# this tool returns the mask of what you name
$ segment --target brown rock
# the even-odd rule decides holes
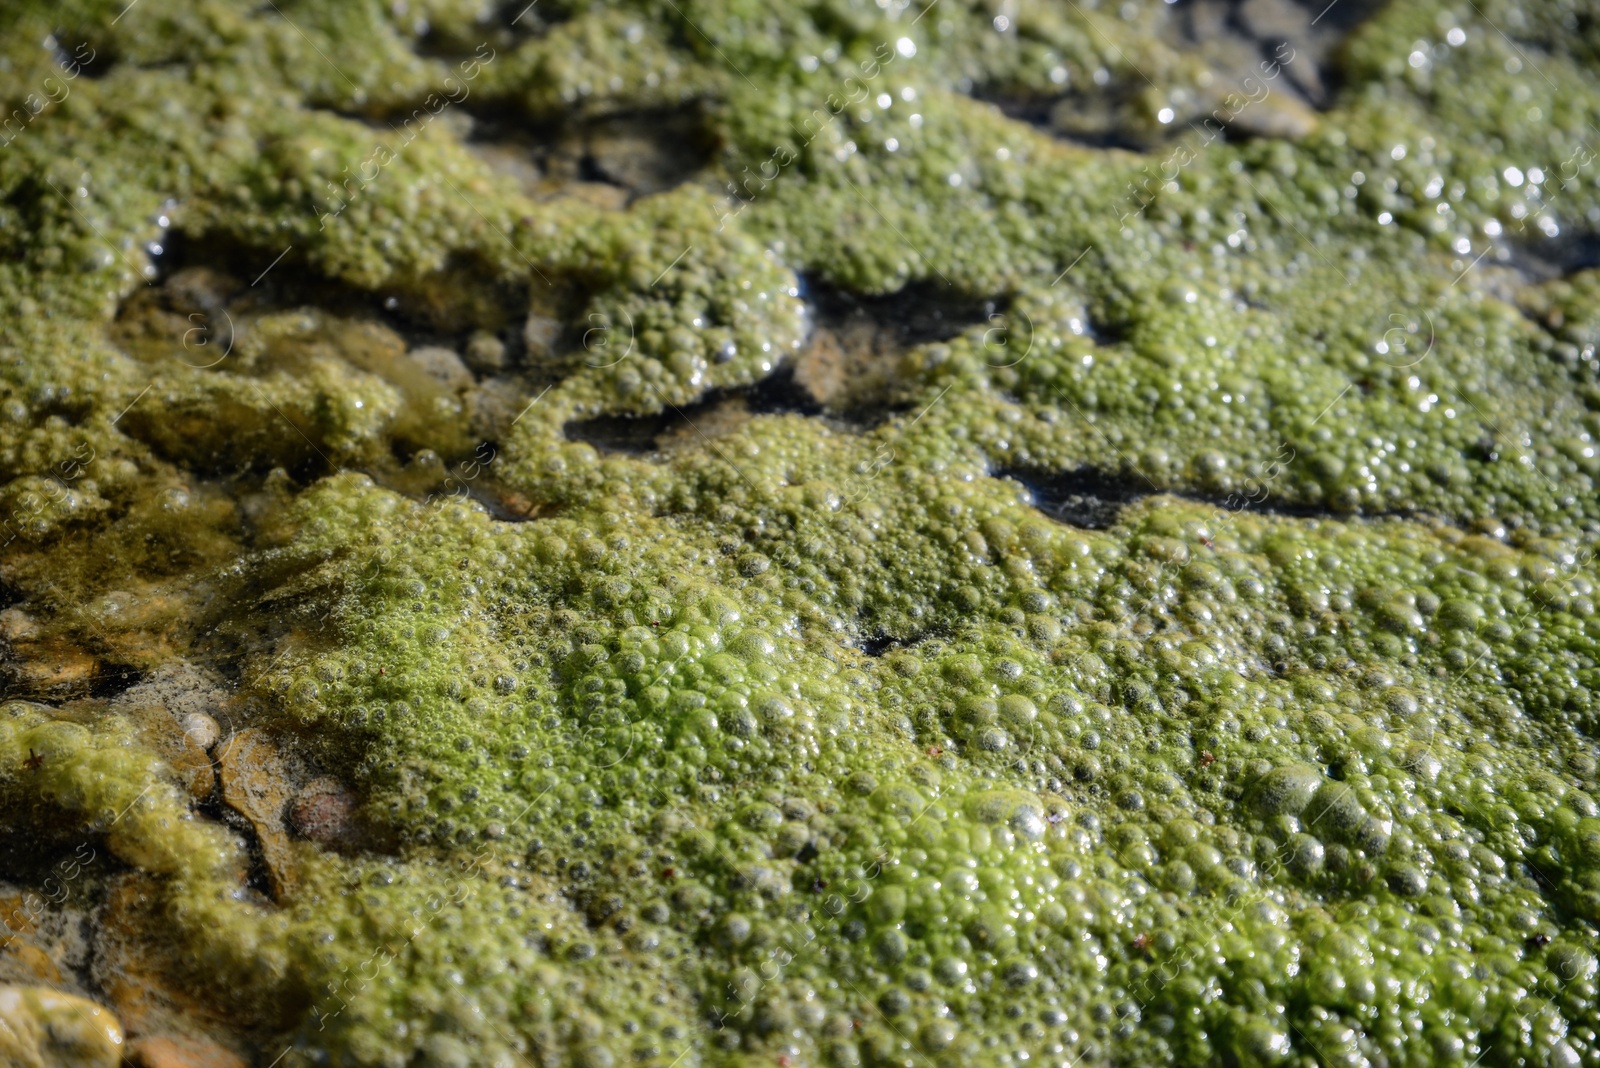
[[[20,888],[0,895],[0,983],[41,984],[61,988],[72,983],[71,975],[86,962],[90,949],[85,937],[88,914],[72,903],[71,885],[96,858],[85,844],[70,858],[57,862],[36,888]]]
[[[125,1063],[130,1068],[247,1068],[247,1062],[235,1053],[213,1042],[173,1035],[147,1035],[130,1042]]]
[[[24,895],[19,893],[0,896],[0,926],[0,948],[17,937],[32,931],[35,925],[35,916]]]
[[[536,198],[547,192],[545,174],[536,161],[531,158],[526,148],[517,145],[472,141],[464,146],[497,173],[513,179],[528,196]]]
[[[215,775],[210,756],[189,732],[162,707],[142,707],[129,710],[126,714],[137,730],[141,740],[166,760],[190,794],[198,801],[205,801],[215,791]]]
[[[229,300],[244,287],[238,279],[207,267],[189,267],[178,271],[165,283],[165,288],[171,307],[180,312],[189,313],[198,310],[214,312],[225,307]]]
[[[485,440],[494,440],[502,436],[519,416],[533,398],[520,380],[509,377],[496,377],[487,380],[466,394],[465,399],[470,427],[474,434]]]
[[[505,511],[514,516],[525,518],[534,515],[537,510],[537,505],[526,496],[516,491],[505,491],[500,498],[500,502]]]
[[[17,642],[11,646],[12,658],[4,667],[14,687],[29,693],[66,696],[88,691],[100,665],[94,656],[62,639],[53,638],[35,642]]]
[[[37,623],[30,615],[19,608],[11,608],[0,612],[0,640],[15,642],[35,640],[39,635],[39,628]]]
[[[561,192],[566,195],[585,204],[605,210],[623,210],[631,197],[626,189],[608,183],[596,182],[575,182],[562,187]]]
[[[235,991],[192,981],[193,953],[174,938],[159,879],[135,872],[116,877],[109,886],[104,911],[96,933],[92,977],[132,1036],[187,1036],[203,1050],[211,1044],[201,1036],[229,1034],[261,1024],[229,999]]]
[[[333,778],[323,777],[310,782],[298,793],[291,805],[289,823],[296,833],[327,848],[348,848],[356,843],[356,802],[352,794]]]
[[[1308,8],[1287,0],[1246,0],[1238,7],[1238,16],[1253,37],[1266,40],[1291,40],[1302,41],[1307,37],[1310,26]]]
[[[145,937],[160,919],[159,887],[151,877],[136,873],[129,873],[114,880],[108,891],[103,919],[97,932],[94,968],[96,982],[122,1020],[136,1033],[166,1023],[172,1007],[164,985],[153,972],[153,963],[141,947]]]
[[[117,1068],[124,1045],[122,1029],[109,1010],[86,999],[55,991],[46,987],[0,985],[0,1063],[9,1068]]]
[[[807,345],[794,357],[794,382],[825,407],[835,412],[880,408],[891,401],[892,385],[899,373],[900,362],[911,346],[905,332],[914,325],[925,328],[939,319],[925,307],[911,307],[906,323],[894,328],[877,323],[865,307],[856,306],[814,329]]]
[[[63,978],[57,965],[44,950],[33,944],[18,940],[5,942],[0,948],[0,979],[51,984],[60,984]]]
[[[231,701],[228,686],[209,671],[183,660],[170,661],[151,671],[138,683],[117,696],[112,703],[115,710],[129,707],[160,706],[180,722],[191,713],[214,715]]]
[[[285,828],[284,817],[292,791],[285,762],[268,735],[260,729],[250,728],[233,735],[219,746],[218,759],[224,801],[247,819],[256,833],[266,866],[273,899],[282,901],[292,897],[297,883],[297,874],[292,847]]]
[[[635,197],[672,189],[703,164],[704,137],[691,117],[679,115],[648,117],[614,116],[597,123],[585,132],[586,163],[608,182],[621,187]]]
[[[144,665],[159,664],[180,656],[189,644],[185,628],[195,617],[197,605],[180,583],[156,579],[144,580],[129,577],[124,588],[109,591],[85,608],[102,625],[94,636],[95,646],[103,660],[115,664]],[[191,493],[191,488],[181,483],[169,483],[168,488],[192,497],[198,506],[216,516],[216,500],[208,494]],[[232,506],[222,503],[224,510]]]
[[[846,381],[845,352],[833,332],[824,327],[819,327],[814,332],[810,342],[797,359],[795,366],[795,380],[820,403],[829,405],[843,389]]]

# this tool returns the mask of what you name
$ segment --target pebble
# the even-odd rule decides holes
[[[121,1061],[124,1041],[122,1029],[110,1010],[84,998],[58,992],[45,987],[0,985],[0,1063],[9,1068],[115,1068]]]
[[[406,358],[413,366],[442,387],[454,391],[470,388],[474,382],[474,378],[458,354],[453,350],[437,346],[425,346],[410,351]]]
[[[220,729],[215,719],[204,713],[195,712],[185,715],[180,722],[185,734],[202,749],[209,750],[216,743],[220,736]]]

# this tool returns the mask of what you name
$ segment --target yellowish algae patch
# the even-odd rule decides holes
[[[7,1064],[22,1068],[114,1068],[121,1060],[122,1034],[108,1012],[90,1002],[41,987],[0,986],[0,1053],[5,1055]]]
[[[1559,6],[1395,4],[1347,41],[1337,102],[1298,142],[1176,139],[1146,156],[1063,144],[971,97],[1102,83],[1159,135],[1161,107],[1207,115],[1221,92],[1153,36],[1166,5],[1011,4],[1005,28],[981,5],[791,7],[712,3],[548,8],[523,27],[465,4],[34,4],[19,9],[0,83],[10,107],[69,83],[0,150],[0,418],[9,546],[1,572],[26,620],[6,624],[13,655],[67,648],[137,670],[185,657],[220,659],[243,693],[227,727],[260,726],[355,789],[394,847],[342,856],[299,843],[300,888],[276,903],[249,888],[247,841],[201,810],[121,716],[16,701],[0,721],[0,815],[47,858],[89,837],[154,883],[172,945],[150,947],[168,982],[209,1001],[279,1064],[1017,1064],[1591,1063],[1595,1060],[1600,808],[1596,803],[1593,278],[1516,273],[1485,252],[1485,235],[1548,261],[1600,216],[1588,134],[1598,106],[1590,48]],[[221,363],[180,343],[124,352],[113,320],[174,239],[242,250],[245,261],[463,319],[489,287],[508,286],[608,342],[534,369],[492,462],[496,485],[531,502],[529,522],[504,521],[474,501],[409,499],[394,444],[458,456],[475,444],[464,409],[427,406],[389,328],[347,311],[291,306],[250,319]],[[807,284],[882,294],[912,281],[1006,299],[1002,317],[906,355],[888,422],[857,434],[805,415],[761,415],[654,456],[607,453],[565,436],[572,419],[668,411],[763,378],[803,343]],[[481,41],[469,109],[534,123],[691,106],[721,145],[701,175],[618,211],[566,196],[534,203],[464,140],[466,102],[402,146],[394,125],[460,83]],[[1088,466],[1150,493],[1101,532],[1053,521],[999,470],[1058,473]]]

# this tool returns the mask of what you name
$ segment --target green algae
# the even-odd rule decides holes
[[[1585,49],[1558,12],[1396,4],[1346,43],[1342,95],[1296,143],[1177,133],[1147,156],[1063,144],[971,97],[1094,85],[1100,66],[1155,138],[1160,106],[1204,116],[1233,90],[1157,41],[1164,5],[1019,5],[1006,32],[988,9],[714,4],[553,7],[521,27],[463,5],[291,5],[259,14],[203,2],[117,16],[121,5],[28,8],[6,43],[5,96],[16,102],[62,70],[43,38],[66,24],[106,60],[1,150],[5,499],[18,545],[3,569],[36,628],[120,665],[217,656],[235,669],[245,717],[353,786],[396,847],[343,858],[300,843],[301,890],[275,903],[245,885],[246,843],[186,802],[172,773],[110,713],[84,726],[32,705],[8,708],[0,787],[6,822],[65,850],[88,834],[158,883],[179,955],[167,980],[214,997],[272,1058],[309,1064],[1117,1063],[1581,1063],[1596,1056],[1597,852],[1591,275],[1526,279],[1484,253],[1486,238],[1550,259],[1600,211],[1583,139],[1596,104]],[[500,517],[399,469],[395,445],[461,458],[478,443],[464,400],[429,391],[395,330],[357,312],[296,305],[241,316],[236,348],[212,367],[171,330],[131,335],[129,311],[173,235],[245,251],[249,263],[395,299],[447,333],[499,314],[481,292],[510,285],[582,337],[518,381],[524,414],[498,426],[491,481],[537,506],[526,523]],[[872,294],[917,281],[1006,298],[1001,317],[906,354],[882,425],[856,433],[801,415],[756,415],[641,458],[566,439],[569,420],[662,412],[762,379],[803,344],[807,283]],[[508,109],[528,122],[695,106],[722,147],[699,178],[619,212],[566,197],[533,202],[463,139],[466,111]],[[1006,477],[1083,468],[1110,472],[1153,494],[1099,532],[1052,521]],[[406,142],[393,126],[461,79],[485,43],[471,97]]]

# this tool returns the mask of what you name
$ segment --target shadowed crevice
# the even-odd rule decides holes
[[[570,20],[572,12],[545,0],[506,0],[485,6],[481,16],[465,31],[429,24],[419,16],[409,29],[418,35],[413,48],[418,55],[444,61],[452,65],[472,59],[479,45],[487,45],[495,49],[497,55],[516,48],[525,42],[545,35],[554,27]]]
[[[814,279],[802,278],[802,296],[806,299],[813,327],[806,345],[794,360],[794,378],[822,411],[856,429],[871,429],[905,408],[912,399],[897,390],[902,358],[917,346],[949,340],[976,326],[1003,320],[1012,303],[1009,294],[970,294],[937,282],[915,282],[891,294],[862,296]]]
[[[902,641],[887,635],[879,635],[874,637],[862,639],[859,644],[860,649],[869,656],[880,657],[884,655],[895,648],[912,645],[921,640],[920,636],[915,638]]]
[[[840,331],[857,322],[869,324],[873,333],[886,335],[885,340],[904,348],[955,337],[970,326],[986,321],[991,314],[1004,313],[1010,305],[1008,296],[972,294],[935,281],[916,281],[891,294],[861,296],[819,280],[802,278],[801,296],[809,302],[817,327]]]
[[[604,451],[647,454],[675,446],[693,445],[735,429],[751,416],[785,414],[821,418],[837,431],[858,432],[873,428],[906,408],[911,398],[897,395],[900,360],[916,346],[948,340],[1004,314],[1010,303],[1006,296],[972,296],[936,283],[914,283],[893,294],[861,297],[827,284],[801,279],[813,327],[803,351],[754,384],[710,391],[699,402],[648,416],[606,416],[567,423],[567,440],[587,442]]]
[[[1116,526],[1124,509],[1150,496],[1165,496],[1230,511],[1298,518],[1323,519],[1344,522],[1363,519],[1417,519],[1424,513],[1408,510],[1375,512],[1339,510],[1329,506],[1287,500],[1271,495],[1260,501],[1249,501],[1241,495],[1206,495],[1179,487],[1159,487],[1137,473],[1121,475],[1087,465],[1070,471],[1047,471],[1036,468],[1005,467],[992,470],[992,477],[1011,479],[1026,488],[1030,504],[1054,520],[1087,529],[1104,530]]]
[[[995,477],[1008,478],[1025,486],[1035,507],[1053,519],[1076,526],[1098,530],[1106,529],[1114,525],[1124,507],[1160,491],[1138,476],[1118,477],[1094,468],[1085,467],[1067,472],[1052,472],[1015,468],[1000,469],[992,473]]]
[[[144,673],[136,668],[128,665],[103,664],[91,683],[90,696],[101,699],[108,699],[116,696],[136,685],[144,679]]]
[[[527,281],[500,282],[480,263],[460,259],[412,287],[398,286],[369,290],[331,278],[306,264],[296,248],[266,248],[245,244],[225,234],[190,235],[173,230],[152,260],[158,272],[152,284],[133,291],[119,309],[118,320],[125,320],[130,311],[154,301],[179,314],[180,321],[193,312],[209,316],[224,309],[234,317],[310,306],[348,318],[371,319],[391,328],[412,345],[462,345],[469,335],[487,330],[500,337],[505,345],[519,349],[529,302]],[[325,219],[329,227],[342,224],[336,216]]]
[[[577,114],[554,122],[530,118],[520,107],[507,103],[464,103],[463,108],[474,120],[464,145],[491,168],[512,179],[535,201],[568,194],[604,207],[622,208],[639,197],[668,191],[694,179],[708,168],[722,146],[703,108],[698,105],[594,115]]]
[[[1176,0],[1154,31],[1170,49],[1205,63],[1218,100],[1232,93],[1253,101],[1239,110],[1226,109],[1219,128],[1226,138],[1299,136],[1313,126],[1304,109],[1328,110],[1346,83],[1338,60],[1345,37],[1381,10],[1385,0]],[[1209,95],[1175,86],[1167,99],[1166,122],[1152,112],[1151,84],[1137,68],[1113,70],[1111,64],[1094,70],[1064,62],[1046,73],[1058,90],[1041,89],[1038,83],[1027,85],[987,84],[970,89],[973,97],[993,104],[1009,117],[1035,126],[1062,140],[1091,148],[1146,152],[1187,133],[1191,124],[1215,116]]]
[[[1567,277],[1579,272],[1600,267],[1600,233],[1567,230],[1552,237],[1543,237],[1529,228],[1527,232],[1507,236],[1509,256],[1504,262],[1535,283]]]
[[[677,446],[692,445],[735,429],[750,417],[759,415],[792,414],[814,417],[822,415],[822,408],[796,380],[793,367],[786,365],[752,385],[710,391],[702,400],[691,405],[671,407],[660,413],[646,416],[604,416],[566,423],[565,434],[568,440],[586,442],[603,451],[646,455]]]

